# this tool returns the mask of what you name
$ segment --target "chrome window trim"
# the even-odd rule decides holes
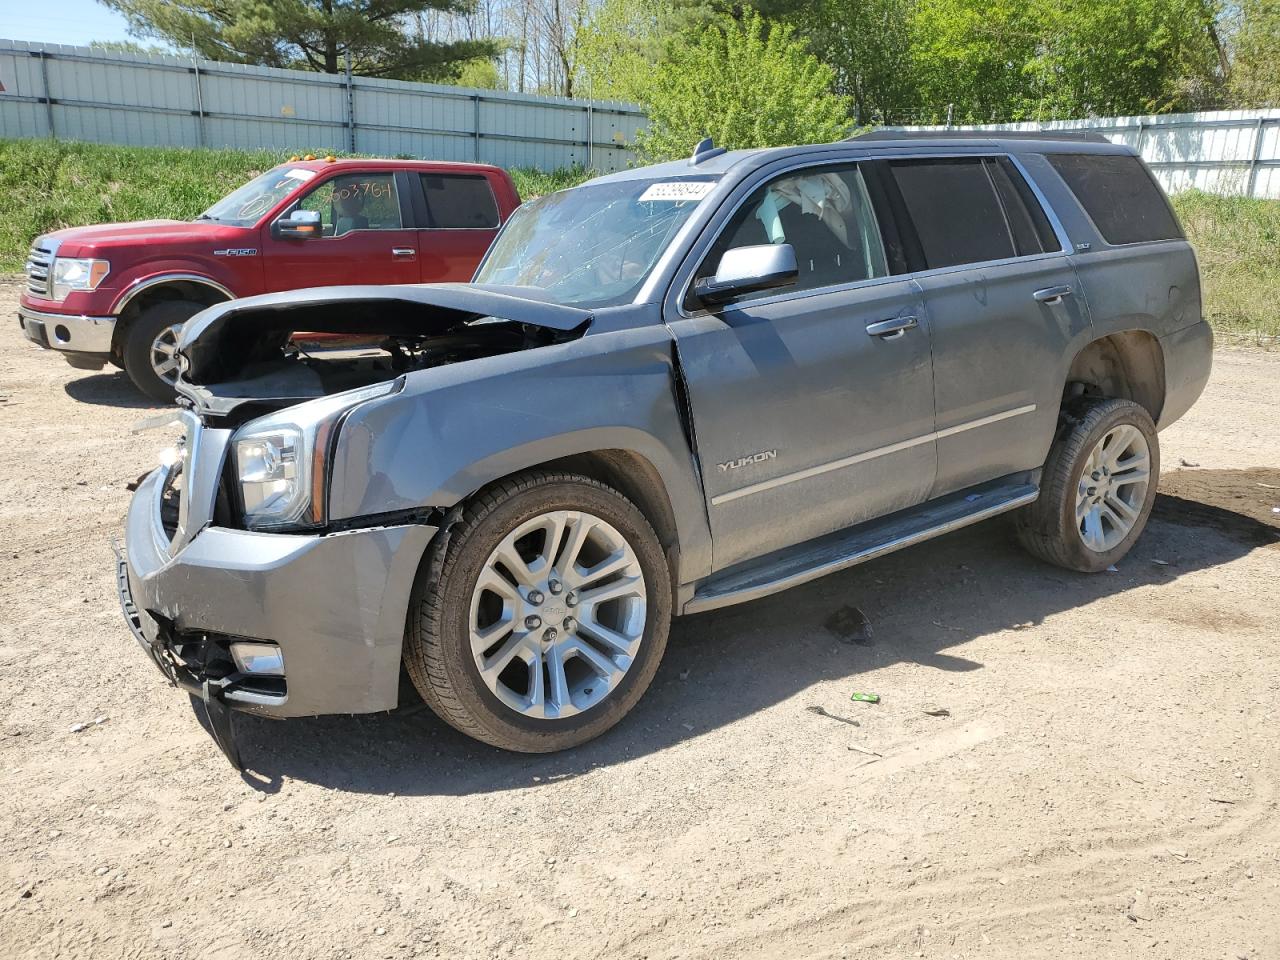
[[[191,273],[168,273],[141,280],[134,281],[117,299],[110,311],[112,315],[118,316],[138,294],[149,288],[166,283],[175,282],[191,282],[210,288],[229,299],[235,299],[236,295],[229,289],[220,283],[202,275]]]
[[[971,430],[1034,412],[1038,407],[1033,403],[979,418],[926,434],[804,469],[723,493],[712,497],[710,503],[715,506],[750,495],[854,465]]]
[[[732,205],[714,233],[698,239],[679,267],[676,281],[670,285],[666,307],[682,320],[709,315],[711,311],[703,309],[688,311],[684,306],[697,266],[718,237],[720,231],[733,217],[759,186],[797,170],[871,162],[910,159],[963,159],[1008,158],[1026,182],[1042,209],[1060,245],[1058,250],[902,273],[795,291],[784,291],[771,296],[755,298],[743,302],[753,305],[766,305],[803,299],[810,296],[854,290],[887,282],[945,275],[975,268],[1000,266],[1068,256],[1071,252],[1070,239],[1063,224],[1037,183],[1017,157],[1007,151],[975,150],[966,152],[888,152],[846,157],[808,158],[779,169],[768,167],[760,169],[770,171],[758,177],[747,177],[733,189],[750,182],[745,193]],[[669,292],[678,288],[679,293],[672,304]],[[685,270],[689,271],[682,281],[678,277]]]

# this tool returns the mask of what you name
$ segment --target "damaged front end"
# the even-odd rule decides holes
[[[465,284],[438,284],[418,287],[362,286],[319,288],[231,301],[204,311],[188,323],[179,346],[181,373],[177,390],[205,417],[230,417],[238,421],[288,405],[393,379],[409,372],[560,343],[581,336],[593,317],[586,311],[529,298],[524,288],[488,288]]]
[[[241,766],[231,721],[232,710],[277,717],[382,711],[396,707],[404,622],[418,563],[440,520],[427,508],[329,522],[327,512],[330,459],[344,420],[353,410],[397,394],[414,371],[562,342],[584,333],[590,313],[460,284],[416,288],[329,288],[235,301],[206,310],[189,322],[179,346],[183,369],[178,385],[182,409],[160,420],[180,425],[181,439],[137,486],[126,521],[125,548],[116,555],[121,608],[133,635],[167,679],[203,703],[215,738],[233,765]]]

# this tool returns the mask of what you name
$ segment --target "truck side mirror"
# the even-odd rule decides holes
[[[273,235],[279,238],[308,239],[320,237],[322,233],[321,214],[317,211],[295,209],[286,216],[275,221],[272,229]]]
[[[698,299],[707,304],[723,304],[745,293],[786,286],[796,282],[799,275],[798,265],[794,247],[789,243],[746,246],[729,249],[722,256],[714,277],[698,279],[692,291]]]

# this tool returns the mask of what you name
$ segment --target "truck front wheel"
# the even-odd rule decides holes
[[[592,479],[572,474],[536,471],[496,483],[469,502],[454,523],[436,538],[424,559],[411,603],[404,658],[410,677],[429,707],[443,720],[469,736],[504,749],[534,754],[572,748],[607,731],[630,711],[650,684],[666,647],[672,604],[670,578],[662,547],[642,512],[620,493]]]
[[[187,300],[167,300],[147,307],[133,320],[125,333],[123,356],[124,369],[134,384],[147,396],[161,403],[171,403],[175,397],[174,384],[178,375],[177,340],[183,326],[194,314],[204,309],[204,305]]]

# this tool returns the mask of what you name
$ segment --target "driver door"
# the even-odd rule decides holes
[[[724,250],[739,246],[787,242],[795,248],[801,274],[793,286],[746,295],[726,306],[708,310],[691,298],[667,311],[688,389],[714,544],[716,570],[925,501],[937,472],[930,331],[919,288],[907,277],[894,274],[859,165],[847,164],[793,169],[755,188],[717,229],[688,282],[713,274]],[[908,326],[895,334],[878,336],[874,325],[890,319]]]
[[[320,213],[322,236],[300,239],[271,237],[265,240],[265,290],[271,292],[311,287],[356,284],[419,283],[418,231],[413,228],[409,204],[402,201],[400,176],[392,172],[344,173],[315,184],[284,216],[296,208]]]

